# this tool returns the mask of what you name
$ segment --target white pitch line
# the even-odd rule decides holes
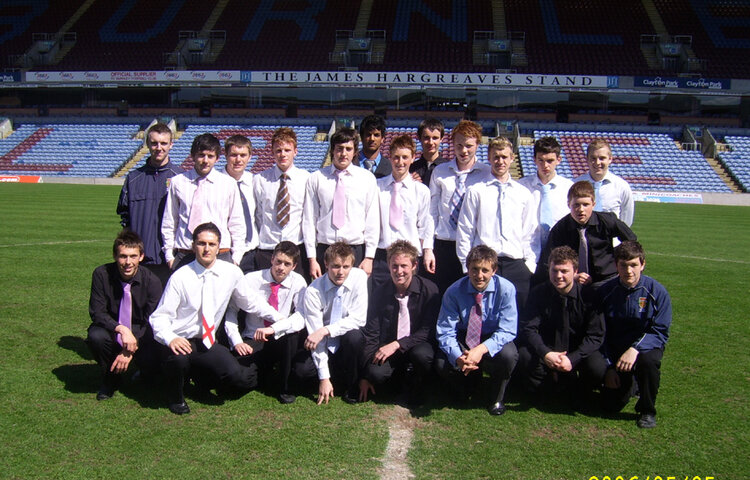
[[[56,245],[78,244],[85,243],[98,243],[107,242],[110,240],[87,240],[69,241],[47,242],[24,243],[18,244],[0,244],[0,248],[7,248],[22,247],[33,246]]]
[[[650,255],[664,256],[668,257],[681,258],[696,260],[701,260],[706,261],[728,263],[733,263],[745,265],[750,265],[750,261],[733,259],[727,259],[713,258],[696,256],[673,254],[657,252],[646,252]]]
[[[380,470],[380,480],[397,480],[414,478],[414,474],[410,470],[407,459],[407,455],[412,441],[413,433],[408,421],[404,421],[410,416],[409,410],[399,406],[394,406],[394,414],[388,427],[389,431],[389,438],[385,453],[381,460],[382,466]]]

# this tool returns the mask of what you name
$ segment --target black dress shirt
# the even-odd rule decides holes
[[[410,318],[410,335],[398,340],[401,352],[406,352],[418,344],[435,338],[435,329],[441,302],[437,286],[430,280],[414,275],[408,289],[408,307]],[[399,304],[395,296],[395,287],[391,281],[371,295],[368,310],[367,322],[364,328],[365,343],[364,358],[365,362],[371,362],[375,354],[380,347],[396,340],[398,324]]]
[[[586,230],[585,234],[588,245],[588,257],[589,273],[594,283],[599,282],[613,276],[617,273],[614,258],[612,239],[616,237],[621,241],[638,239],[632,230],[611,212],[599,212],[595,211],[585,226]],[[578,253],[580,237],[578,232],[581,225],[569,214],[557,222],[551,229],[546,245],[539,259],[532,283],[537,284],[548,281],[548,260],[551,250],[560,246],[568,246]]]
[[[89,308],[89,312],[93,323],[113,332],[118,325],[120,303],[123,296],[123,289],[117,265],[113,262],[98,267],[93,271]],[[145,267],[141,265],[131,281],[131,296],[132,300],[131,321],[131,330],[136,339],[141,339],[148,331],[150,335],[151,328],[149,322],[149,317],[156,307],[162,294],[162,284],[158,277]]]
[[[438,156],[435,161],[429,164],[425,158],[422,155],[419,159],[413,162],[409,169],[410,173],[415,173],[419,174],[424,185],[429,186],[431,175],[434,169],[437,165],[450,161],[440,156]]]
[[[574,283],[572,289],[564,296],[559,293],[549,281],[533,288],[530,292],[521,327],[523,341],[541,358],[551,351],[566,351],[571,363],[574,367],[581,360],[599,349],[604,340],[605,326],[603,314],[596,306],[595,298],[589,296],[578,283]]]

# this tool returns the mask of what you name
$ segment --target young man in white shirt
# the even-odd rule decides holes
[[[254,193],[256,204],[255,218],[258,229],[260,244],[256,252],[256,268],[261,269],[270,268],[272,255],[276,245],[283,241],[290,241],[300,248],[300,258],[294,270],[309,280],[309,262],[304,246],[302,230],[302,217],[306,183],[310,173],[295,166],[294,162],[297,154],[297,138],[293,129],[286,127],[281,127],[274,132],[271,138],[272,151],[275,165],[254,176]]]
[[[605,139],[597,138],[590,143],[587,148],[587,160],[589,167],[589,172],[578,177],[575,181],[585,180],[593,184],[596,201],[595,211],[602,212],[612,212],[626,225],[631,226],[634,218],[634,201],[631,188],[626,181],[609,170],[613,158],[611,147]]]
[[[241,366],[228,349],[216,341],[215,335],[219,328],[230,299],[240,308],[270,322],[282,321],[283,316],[271,307],[242,281],[242,271],[234,264],[217,259],[221,240],[221,232],[214,223],[203,223],[193,230],[193,251],[197,259],[175,271],[169,280],[158,306],[149,318],[162,362],[170,411],[178,415],[191,412],[184,398],[183,388],[187,378],[193,378],[198,386],[204,389],[218,388],[224,391],[242,394],[255,387],[257,380],[256,367]]]
[[[403,135],[393,139],[390,146],[391,175],[378,179],[380,214],[380,237],[373,264],[371,279],[373,290],[390,282],[390,270],[388,266],[386,250],[395,240],[405,240],[416,247],[427,272],[435,273],[435,258],[432,251],[434,232],[434,223],[429,213],[430,195],[429,188],[414,180],[408,172],[416,153],[416,147],[410,135]]]
[[[506,138],[498,137],[490,142],[488,150],[492,176],[488,182],[469,187],[459,217],[456,240],[456,249],[458,258],[465,263],[468,254],[472,247],[480,245],[488,246],[498,253],[498,263],[497,274],[513,283],[516,290],[517,310],[523,310],[530,286],[531,277],[536,267],[536,261],[539,251],[537,236],[538,223],[536,205],[530,191],[511,178],[509,168],[514,160],[513,144]]]
[[[550,230],[556,222],[569,213],[567,205],[567,193],[573,182],[569,179],[557,174],[556,169],[561,161],[561,146],[554,137],[543,137],[534,142],[534,160],[536,167],[536,172],[519,179],[519,183],[529,189],[537,206],[539,229],[538,231],[540,250],[544,248]]]
[[[435,227],[434,253],[436,260],[434,281],[442,293],[454,282],[463,276],[463,267],[456,254],[456,226],[466,190],[469,186],[486,181],[490,174],[488,165],[479,162],[476,156],[477,149],[482,139],[482,127],[474,122],[463,120],[451,131],[455,156],[452,161],[438,165],[432,173],[430,184],[431,199],[430,210]]]
[[[378,191],[375,177],[368,171],[352,164],[353,159],[357,154],[359,139],[355,129],[343,128],[335,132],[330,138],[332,164],[322,168],[310,175],[306,187],[302,224],[305,246],[309,260],[311,278],[317,278],[322,275],[323,256],[329,245],[338,242],[345,242],[353,248],[355,259],[354,265],[364,270],[368,276],[372,270],[372,263],[377,246],[380,229],[379,209],[377,199]]]
[[[241,364],[257,363],[261,370],[261,376],[272,371],[274,362],[278,361],[279,399],[282,403],[292,403],[295,399],[289,384],[292,358],[299,348],[301,337],[300,331],[304,328],[304,318],[300,312],[302,294],[307,284],[301,275],[293,271],[299,261],[299,249],[293,242],[281,241],[273,251],[270,268],[255,271],[245,275],[244,280],[251,291],[259,292],[261,296],[267,299],[269,305],[286,318],[280,322],[271,323],[256,315],[246,315],[243,322],[239,317],[243,316],[239,308],[231,302],[227,308],[225,327],[229,343],[238,356]],[[245,325],[240,332],[240,322]]]
[[[325,252],[326,273],[314,280],[306,290],[304,296],[304,312],[308,335],[304,342],[305,352],[295,358],[293,373],[297,380],[318,378],[318,405],[329,402],[334,395],[334,381],[337,389],[344,392],[343,399],[349,403],[356,403],[358,399],[357,383],[360,357],[364,346],[364,336],[362,330],[366,322],[368,303],[367,276],[363,270],[354,267],[354,255],[350,246],[343,242],[335,242]]]
[[[173,177],[168,191],[161,231],[164,242],[163,248],[166,260],[172,270],[191,262],[195,257],[191,249],[193,232],[197,225],[208,222],[214,223],[221,231],[221,240],[219,258],[236,264],[240,263],[244,254],[246,231],[241,202],[236,182],[228,176],[213,169],[221,151],[221,145],[218,139],[210,134],[202,134],[195,138],[191,147],[191,156],[194,163],[194,169]]]
[[[244,274],[257,269],[255,262],[255,250],[258,245],[258,234],[254,219],[255,209],[255,201],[253,193],[253,175],[246,168],[252,157],[252,145],[250,140],[242,135],[233,135],[225,140],[224,145],[225,156],[227,161],[224,172],[237,182],[239,199],[241,203],[243,215],[245,222],[245,243],[243,247],[245,252],[239,264]]]

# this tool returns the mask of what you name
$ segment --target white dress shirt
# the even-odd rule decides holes
[[[409,174],[401,181],[402,186],[398,192],[403,210],[403,225],[397,231],[390,225],[390,209],[392,190],[396,182],[391,174],[377,180],[379,191],[380,215],[380,235],[378,248],[386,249],[395,241],[401,239],[409,241],[422,254],[422,248],[432,249],[434,237],[434,222],[430,212],[430,192],[428,187],[421,183],[415,182]]]
[[[451,204],[451,198],[456,187],[456,176],[458,169],[455,158],[451,161],[438,165],[433,171],[429,187],[431,195],[430,211],[435,227],[435,237],[441,240],[456,241],[456,229],[450,224],[450,218],[453,208]],[[470,185],[487,181],[491,178],[490,168],[487,164],[481,163],[477,160],[467,175],[465,182],[467,192]]]
[[[557,174],[546,184],[550,185],[549,198],[551,210],[555,223],[568,214],[570,210],[568,206],[567,195],[570,188],[573,184],[572,180]],[[536,173],[522,177],[518,182],[529,190],[533,196],[534,202],[537,207],[537,221],[540,223],[542,193],[543,184]],[[538,232],[540,249],[544,246],[542,241],[543,231],[540,227]],[[554,222],[550,227],[554,226]]]
[[[608,171],[604,177],[596,199],[596,211],[613,212],[623,222],[631,227],[634,217],[634,201],[631,188],[625,180],[610,171]],[[588,172],[575,179],[577,181],[588,180],[593,186],[595,182]]]
[[[331,377],[328,362],[328,339],[341,336],[352,330],[364,327],[366,321],[368,304],[367,275],[363,270],[353,267],[342,285],[342,319],[331,326],[330,321],[331,309],[337,288],[329,279],[328,274],[324,274],[313,281],[305,291],[304,298],[304,312],[307,329],[310,335],[325,325],[331,334],[323,339],[312,353],[312,357],[318,372],[319,381]],[[360,167],[354,167],[364,171]]]
[[[281,282],[278,292],[278,311],[284,318],[271,324],[274,331],[274,338],[278,339],[287,334],[299,331],[304,328],[304,318],[300,310],[301,306],[301,295],[307,284],[302,276],[293,271]],[[225,329],[232,346],[242,343],[243,339],[252,339],[257,329],[264,327],[264,316],[250,313],[246,316],[244,332],[239,332],[237,317],[240,309],[237,305],[230,301],[226,311],[225,324]],[[272,277],[270,268],[245,274],[243,281],[252,292],[257,292],[259,296],[265,299],[267,304],[271,293],[271,283],[276,281]],[[253,340],[247,342],[256,351],[261,350],[265,342],[257,342]],[[290,316],[293,307],[296,311]]]
[[[476,184],[469,188],[465,196],[458,221],[456,243],[457,255],[466,273],[465,261],[471,248],[478,245],[486,245],[496,251],[499,256],[505,256],[516,259],[523,259],[531,272],[535,271],[537,258],[539,254],[537,210],[533,197],[527,188],[511,178],[505,185],[502,199],[499,190],[500,181],[493,177],[488,183]],[[503,216],[502,227],[499,221],[499,214]],[[498,212],[499,207],[502,211]]]
[[[310,175],[306,187],[302,226],[305,246],[308,258],[316,258],[316,244],[332,244],[340,240],[350,245],[365,244],[365,257],[374,258],[380,231],[379,205],[377,200],[378,190],[374,175],[363,168],[350,164],[341,178],[346,188],[346,224],[340,229],[334,228],[332,224],[334,194],[337,180],[333,165],[324,167]]]
[[[251,218],[256,213],[256,203],[253,191],[254,175],[248,171],[244,171],[239,181],[236,180],[225,171],[223,171],[230,179],[240,184],[238,185],[247,203]],[[259,243],[258,238],[259,238],[257,221],[253,218],[252,227],[252,238],[250,239],[245,238],[244,248],[243,253],[258,247]],[[241,198],[237,198],[240,203],[240,209],[242,210]],[[247,237],[247,226],[246,228],[246,235]],[[243,221],[244,219],[244,210],[243,213]]]
[[[196,261],[177,269],[170,277],[158,306],[149,319],[156,340],[167,346],[177,337],[189,339],[201,337],[202,322],[199,314],[201,306],[203,279],[204,275],[212,275],[211,286],[214,310],[214,325],[218,330],[230,299],[240,308],[272,322],[279,321],[284,318],[255,292],[251,291],[245,282],[241,282],[243,275],[239,267],[223,260],[217,260],[210,269],[206,269]]]
[[[271,250],[282,241],[290,241],[298,245],[303,243],[302,230],[301,226],[306,183],[309,177],[310,173],[293,165],[285,172],[289,178],[286,183],[289,196],[289,220],[286,226],[282,229],[276,221],[276,199],[281,181],[280,177],[283,172],[275,165],[254,176],[254,195],[256,204],[255,219],[259,235],[260,249]]]
[[[206,203],[203,207],[203,222],[211,221],[218,227],[221,233],[220,248],[232,248],[232,260],[239,264],[244,254],[246,230],[241,201],[239,197],[236,181],[228,176],[212,169],[205,178],[204,195]],[[192,233],[188,229],[188,224],[193,196],[197,188],[197,174],[193,169],[172,178],[168,191],[161,229],[164,244],[163,249],[167,262],[174,259],[173,249],[192,249]]]

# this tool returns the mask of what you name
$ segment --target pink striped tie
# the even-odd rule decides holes
[[[346,187],[343,181],[343,177],[346,173],[346,170],[341,170],[335,169],[334,171],[337,177],[337,181],[333,199],[332,224],[336,229],[340,229],[345,225],[346,221],[347,206],[346,203]]]
[[[403,226],[403,207],[401,202],[401,198],[399,194],[402,184],[401,182],[394,182],[392,185],[389,214],[389,222],[391,227],[395,230],[400,230]]]
[[[205,197],[205,177],[200,177],[196,179],[197,187],[192,197],[189,217],[188,222],[188,230],[192,233],[196,227],[202,223],[203,209],[205,202],[204,195]]]
[[[475,296],[475,305],[471,307],[466,336],[466,343],[469,348],[472,349],[480,344],[482,323],[482,302],[483,294],[478,292]]]

